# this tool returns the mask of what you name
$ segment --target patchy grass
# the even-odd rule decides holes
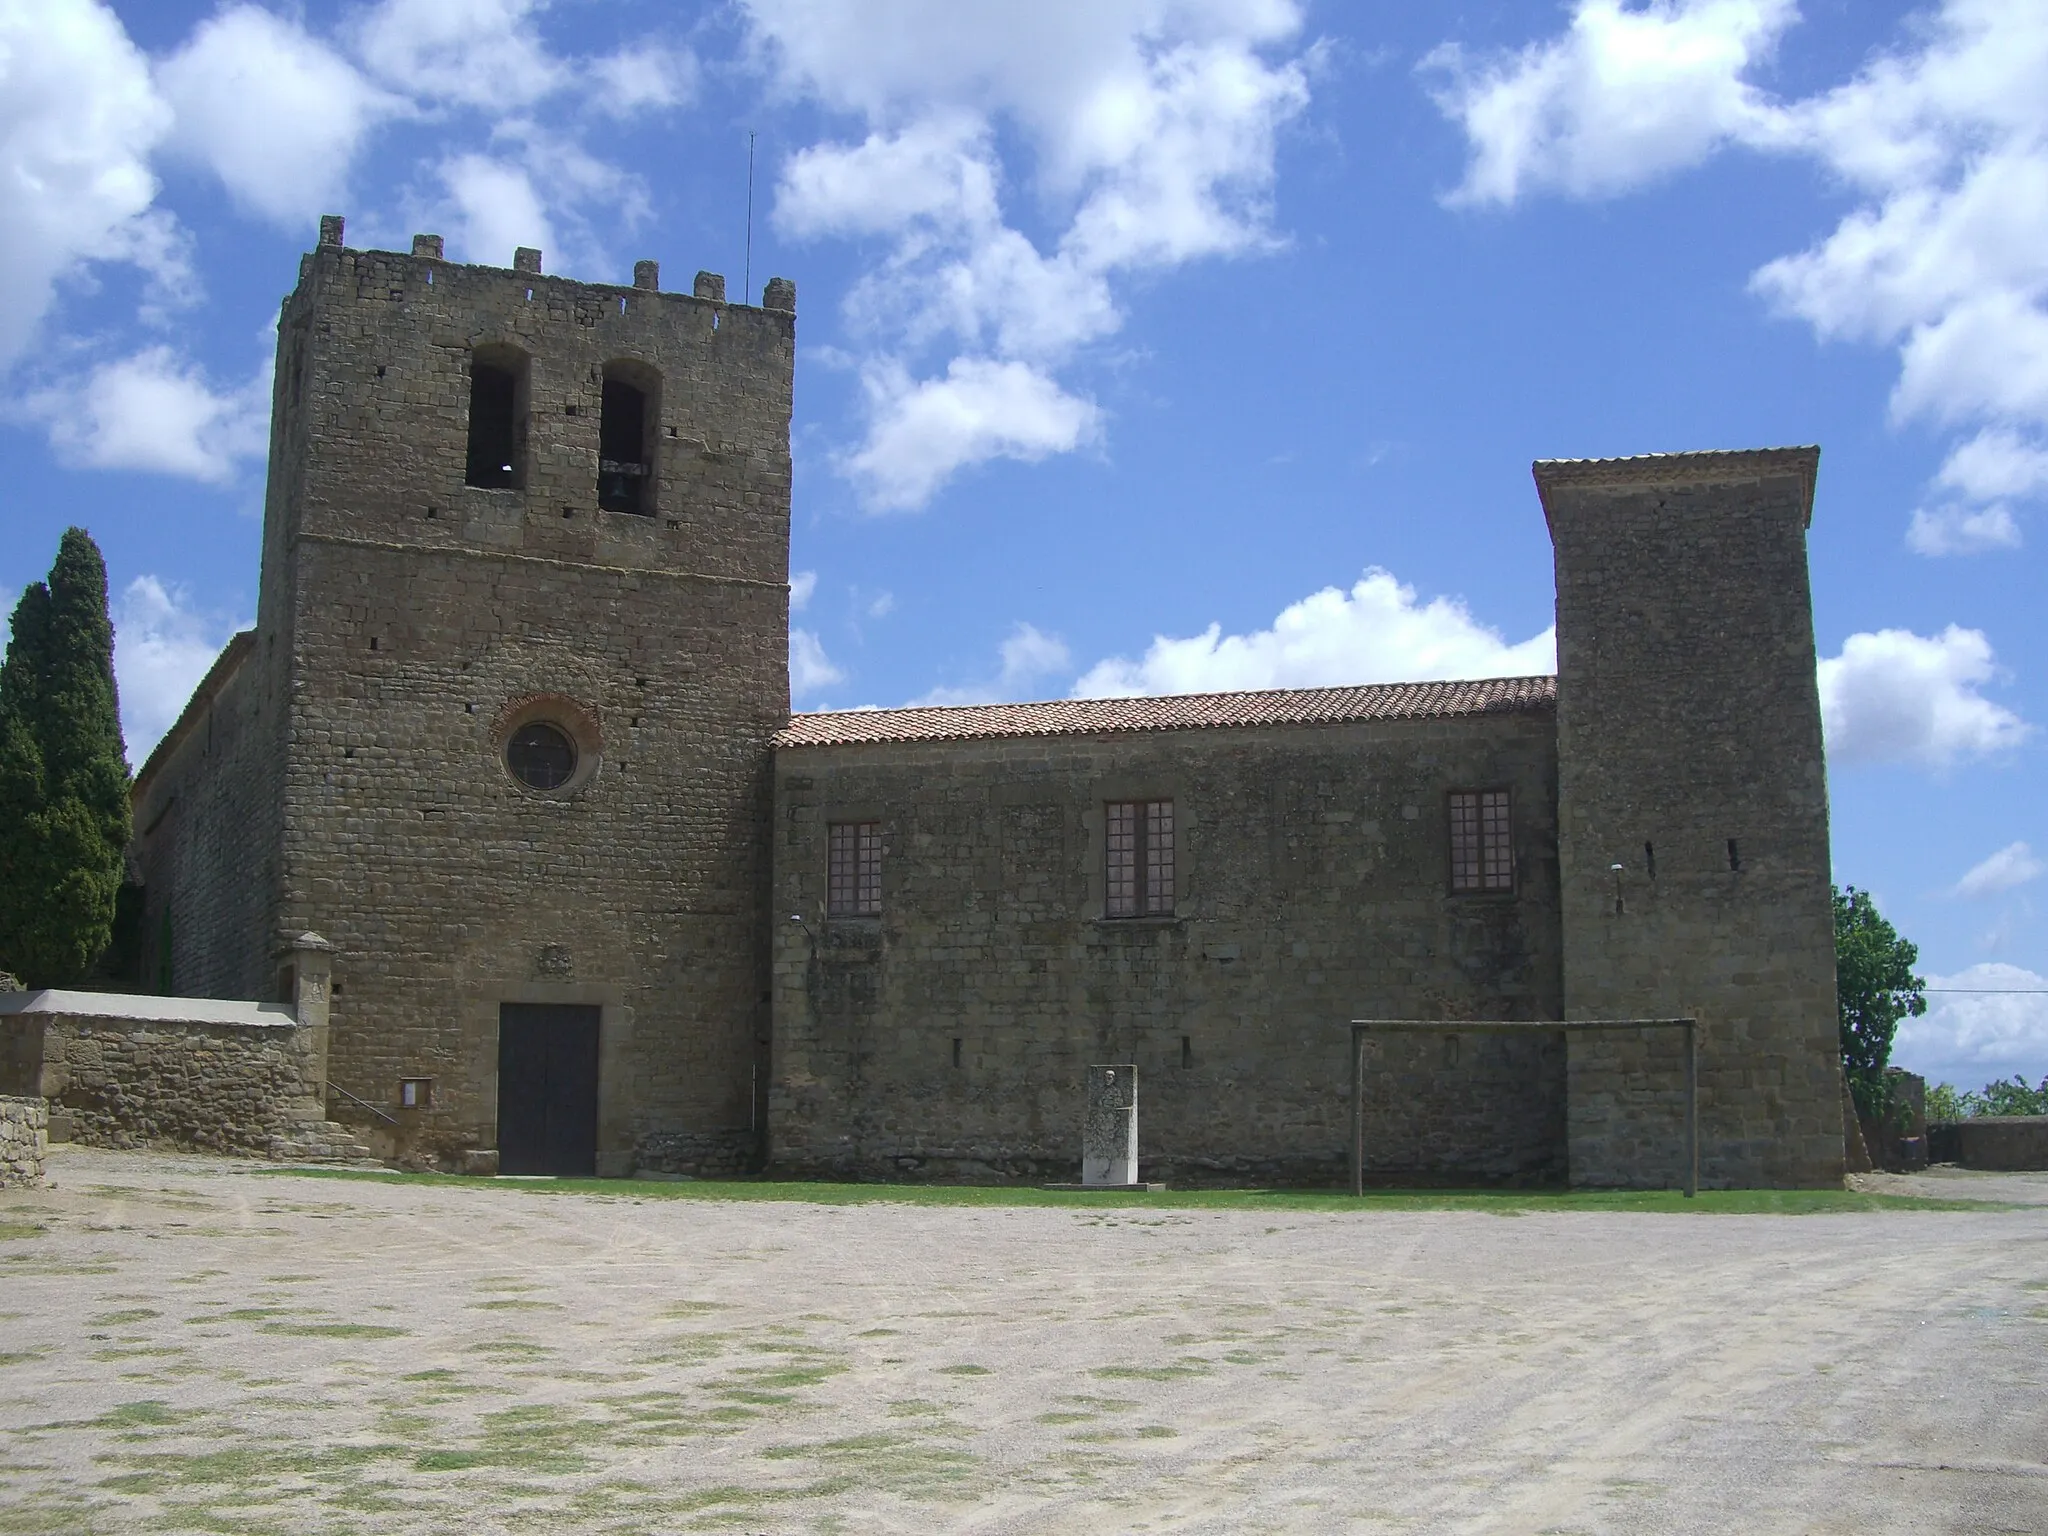
[[[352,1323],[314,1323],[294,1324],[267,1322],[262,1325],[262,1332],[290,1336],[377,1339],[405,1336],[409,1330],[390,1326]]]
[[[731,1180],[682,1183],[600,1179],[509,1180],[444,1174],[415,1174],[339,1168],[250,1168],[248,1176],[364,1180],[477,1187],[530,1195],[581,1194],[633,1199],[776,1201],[834,1205],[881,1203],[951,1206],[1067,1208],[1082,1211],[1143,1209],[1289,1211],[1356,1214],[1384,1211],[1472,1211],[1501,1214],[1595,1211],[1714,1215],[1802,1215],[1904,1211],[1986,1211],[2027,1209],[2004,1202],[1879,1194],[1845,1190],[1709,1190],[1689,1199],[1676,1190],[1373,1190],[1361,1197],[1333,1191],[1274,1189],[1187,1190],[1158,1193],[1083,1194],[1018,1186],[970,1186]]]

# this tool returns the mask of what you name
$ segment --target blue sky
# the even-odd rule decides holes
[[[139,761],[226,635],[253,614],[274,314],[323,211],[345,212],[354,246],[442,232],[453,258],[508,264],[515,244],[543,247],[549,271],[619,282],[647,255],[681,288],[697,268],[799,284],[793,667],[799,707],[1331,683],[1549,670],[1550,552],[1527,469],[1532,458],[1819,442],[1824,450],[1811,549],[1831,761],[1836,878],[1871,888],[1948,988],[2048,988],[2042,566],[2048,492],[2048,13],[2034,0],[1953,0],[1921,7],[1847,0],[1596,0],[1450,7],[1284,0],[741,0],[705,6],[479,0],[277,5],[0,0],[0,469],[0,596],[41,575],[66,524],[87,525],[110,559],[131,754]],[[1966,1083],[2048,1071],[2048,997],[1943,992],[1898,1059]],[[756,141],[752,252],[747,256],[748,135]]]

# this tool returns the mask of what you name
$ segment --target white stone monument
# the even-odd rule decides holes
[[[1138,1187],[1137,1114],[1136,1068],[1133,1064],[1091,1066],[1087,1068],[1087,1093],[1082,1146],[1082,1185],[1089,1187]]]

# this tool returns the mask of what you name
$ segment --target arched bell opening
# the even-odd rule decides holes
[[[655,438],[658,426],[660,375],[644,364],[623,360],[607,364],[603,373],[599,447],[598,504],[603,511],[650,516],[656,512]]]

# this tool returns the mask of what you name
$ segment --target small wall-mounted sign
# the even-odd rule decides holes
[[[424,1110],[431,1107],[434,1080],[430,1078],[400,1078],[398,1103],[400,1108],[411,1110]]]

